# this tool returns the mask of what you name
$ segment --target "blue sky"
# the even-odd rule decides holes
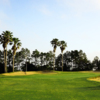
[[[14,36],[19,38],[20,39],[22,43],[22,47],[30,49],[32,51],[36,49],[37,49],[42,52],[46,52],[51,50],[53,49],[50,43],[50,42],[53,38],[57,38],[60,40],[64,40],[67,42],[67,46],[68,46],[65,51],[78,50],[82,49],[86,54],[88,59],[92,61],[95,56],[97,56],[100,58],[100,9],[100,0],[0,0],[0,33],[2,33],[2,31],[8,30],[12,32]],[[60,53],[60,48],[57,48],[56,56]],[[0,46],[0,49],[2,49],[2,46]],[[10,49],[11,47],[12,46],[7,47]]]

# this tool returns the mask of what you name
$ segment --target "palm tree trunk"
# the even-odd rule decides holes
[[[14,54],[13,56],[13,73],[14,71]]]
[[[53,70],[54,72],[55,62],[55,51],[54,53],[54,61]]]
[[[5,47],[4,49],[4,70],[5,74],[7,71],[6,70],[6,66],[5,55]]]
[[[63,70],[63,52],[62,54],[62,72]]]
[[[7,71],[7,46],[6,48],[6,73]]]

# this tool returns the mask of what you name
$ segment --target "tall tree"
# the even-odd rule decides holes
[[[26,60],[26,73],[27,71],[27,61],[29,57],[30,59],[30,49],[29,51],[26,47],[25,50],[23,47],[21,50],[22,57]]]
[[[57,38],[56,38],[52,40],[51,43],[53,47],[54,56],[54,60],[53,69],[54,71],[55,63],[55,54],[57,47],[58,45],[59,47],[59,42]]]
[[[63,70],[63,52],[67,46],[67,43],[64,41],[60,41],[60,47],[62,55],[62,72]]]
[[[71,61],[71,55],[70,51],[66,51],[63,55],[63,60],[65,65],[68,67],[68,65]]]
[[[48,51],[50,52],[46,52],[49,54],[48,63],[51,68],[53,65],[53,63],[54,55],[52,51]]]
[[[75,51],[71,51],[71,59],[74,63],[74,69],[76,66],[77,70],[82,70],[86,69],[87,66],[86,66],[88,62],[88,60],[85,53],[81,50],[77,51],[79,50],[73,50]]]
[[[52,58],[54,57],[54,55],[52,51],[48,51],[50,52],[45,53],[45,59],[46,65],[47,65],[51,66],[48,64],[52,63],[52,59],[53,60]]]
[[[18,52],[16,52],[15,61],[14,61],[17,66],[18,69],[21,70],[20,66],[18,65],[22,64],[20,63],[24,61],[23,57],[22,56],[22,52],[20,51]]]
[[[61,67],[62,55],[60,53],[56,58],[56,64],[57,68],[60,68]]]
[[[20,48],[21,44],[20,40],[17,38],[13,38],[13,44],[12,48],[13,52],[13,73],[14,71],[14,60],[16,53],[16,51]]]
[[[40,56],[41,65],[41,69],[42,69],[44,58],[44,53],[42,51],[39,56]]]
[[[4,62],[5,74],[7,71],[7,47],[8,43],[12,42],[12,35],[13,37],[12,32],[8,31],[3,31],[3,32],[0,36],[0,44],[2,44],[4,51]]]
[[[34,61],[36,67],[38,63],[38,58],[40,55],[39,51],[36,49],[37,50],[33,51],[31,57],[34,58],[35,58],[35,63]]]
[[[100,66],[99,65],[99,57],[97,56],[95,56],[93,62],[92,60],[92,65],[96,67]]]

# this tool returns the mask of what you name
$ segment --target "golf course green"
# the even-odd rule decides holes
[[[88,78],[100,76],[100,73],[98,72],[56,72],[53,74],[45,73],[29,75],[5,76],[4,74],[0,74],[0,100],[100,100],[100,82],[99,82],[88,80]]]

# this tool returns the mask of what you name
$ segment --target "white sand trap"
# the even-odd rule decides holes
[[[17,72],[5,73],[1,75],[12,76],[25,75],[30,75],[35,74],[39,74],[39,72],[32,71],[28,72],[24,73],[26,72],[19,71],[21,72]]]
[[[100,82],[100,75],[99,77],[89,78],[88,79],[88,80]]]
[[[99,77],[95,77],[89,78],[87,80],[100,82],[100,75]],[[94,71],[96,72],[90,71],[81,71],[79,72],[86,73],[95,73],[96,74],[100,73],[99,71]]]
[[[10,76],[14,76],[27,75],[40,74],[57,74],[54,72],[48,72],[36,71],[29,71],[25,73],[26,72],[21,71],[19,72],[17,72],[5,73],[1,75]]]

